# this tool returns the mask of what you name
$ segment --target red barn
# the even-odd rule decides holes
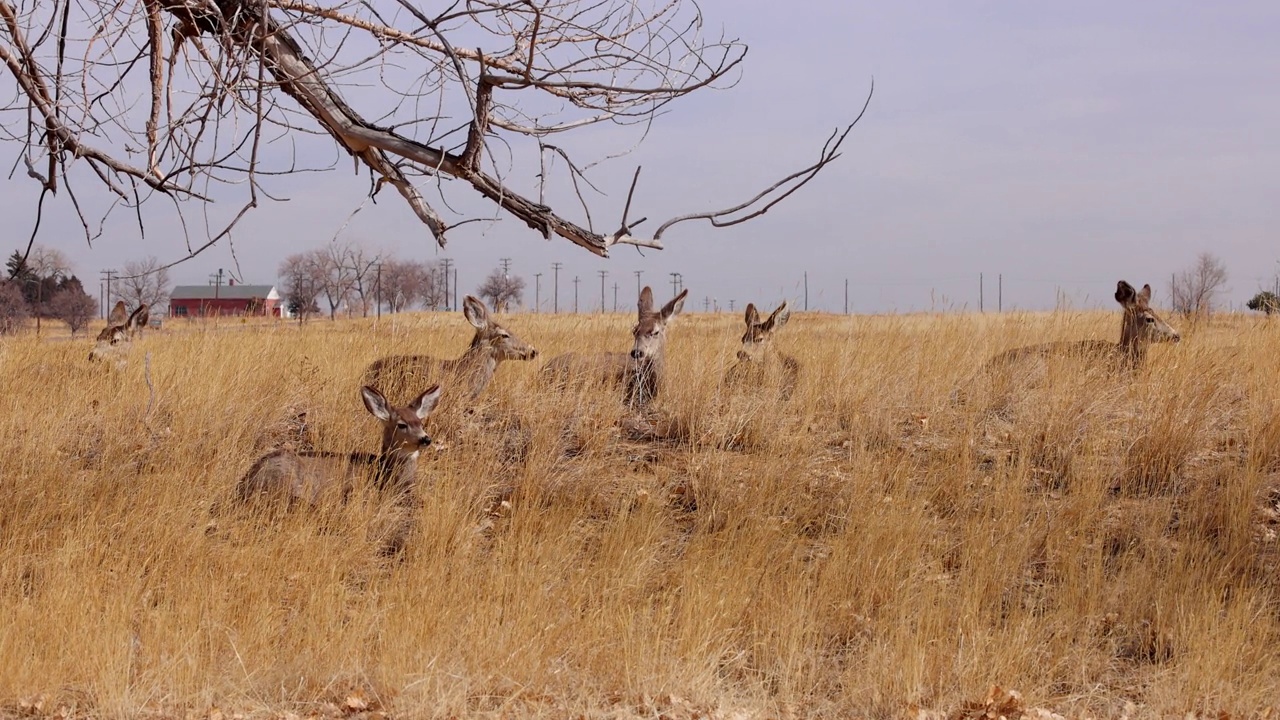
[[[280,296],[273,285],[255,285],[237,284],[233,283],[225,286],[211,285],[176,286],[170,294],[169,313],[171,317],[187,317],[215,315],[281,316],[282,309]]]

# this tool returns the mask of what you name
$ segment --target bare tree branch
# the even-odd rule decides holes
[[[581,186],[595,163],[573,163],[563,148],[544,145],[539,138],[604,122],[647,127],[674,101],[692,92],[733,86],[748,48],[737,40],[704,35],[704,20],[694,0],[470,0],[429,16],[411,0],[338,0],[327,6],[301,0],[137,0],[85,5],[62,0],[30,0],[19,9],[9,0],[0,0],[0,58],[15,81],[16,96],[0,106],[0,135],[19,147],[30,176],[52,197],[80,159],[105,191],[102,219],[121,206],[134,214],[145,233],[143,205],[160,195],[173,200],[184,228],[183,207],[231,198],[232,203],[205,222],[206,243],[188,238],[187,259],[218,242],[263,198],[277,198],[267,187],[272,178],[336,167],[332,161],[309,167],[294,144],[296,137],[328,134],[359,168],[369,168],[371,198],[389,183],[442,247],[449,230],[471,219],[445,220],[424,196],[420,181],[434,182],[443,208],[452,210],[443,180],[456,179],[548,239],[556,235],[603,257],[615,244],[660,248],[663,232],[682,221],[705,218],[718,228],[756,218],[803,186],[835,158],[853,123],[829,139],[817,163],[784,178],[753,198],[726,210],[678,216],[663,223],[649,239],[633,235],[625,214],[619,230],[606,236],[595,232]],[[586,226],[545,204],[548,165],[541,156],[548,147],[565,159],[569,170],[554,181],[573,186]],[[87,212],[97,213],[82,187],[70,200],[91,242]],[[543,168],[536,192],[513,181],[527,162]],[[510,159],[490,157],[487,148],[509,148]]]

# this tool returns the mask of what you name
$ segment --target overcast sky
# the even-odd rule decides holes
[[[609,196],[592,201],[598,227],[615,225],[634,165],[644,166],[633,215],[659,218],[731,204],[811,161],[828,132],[857,114],[873,76],[877,88],[867,115],[849,137],[844,156],[803,190],[758,220],[724,230],[689,222],[669,231],[663,252],[619,248],[605,261],[558,238],[548,242],[513,219],[469,224],[455,230],[441,252],[405,204],[389,190],[352,217],[368,188],[368,173],[356,176],[348,158],[327,174],[303,176],[288,186],[289,202],[263,204],[238,227],[233,250],[224,244],[174,269],[175,282],[202,283],[219,268],[238,268],[244,282],[271,283],[282,257],[343,236],[410,258],[455,260],[464,292],[471,291],[503,256],[530,282],[526,304],[533,304],[533,274],[541,271],[543,308],[551,307],[551,262],[560,261],[560,310],[573,307],[573,276],[581,277],[581,309],[599,307],[601,270],[608,270],[606,304],[613,307],[613,282],[620,283],[620,307],[635,307],[635,269],[663,302],[672,292],[668,272],[682,272],[692,309],[701,310],[705,298],[771,306],[785,297],[802,309],[804,272],[808,272],[809,308],[841,312],[846,278],[856,313],[977,307],[979,273],[985,273],[988,310],[995,306],[996,276],[1004,274],[1004,307],[1052,308],[1059,290],[1076,306],[1110,306],[1116,279],[1154,285],[1157,304],[1164,304],[1170,275],[1207,250],[1224,259],[1230,273],[1230,300],[1240,304],[1280,271],[1275,229],[1280,225],[1280,5],[1272,2],[878,3],[702,0],[707,20],[751,45],[740,82],[730,90],[698,93],[673,104],[636,152],[603,168],[594,178]],[[39,241],[67,251],[87,286],[97,287],[98,270],[149,254],[171,261],[187,252],[173,220],[150,222],[145,239],[128,213],[118,213],[90,250],[63,194],[53,201]],[[7,253],[27,240],[39,187],[20,171],[0,184]],[[576,140],[581,161],[629,146],[635,132],[601,125]],[[449,197],[474,195],[460,182]],[[572,205],[559,211],[581,222]]]

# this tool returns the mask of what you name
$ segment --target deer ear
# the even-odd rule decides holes
[[[1115,297],[1116,301],[1123,306],[1127,307],[1133,304],[1137,295],[1136,290],[1127,282],[1122,280],[1118,282]]]
[[[1149,303],[1152,295],[1152,290],[1149,284],[1144,284],[1143,288],[1138,294],[1138,299],[1144,303]]]
[[[108,316],[108,325],[123,325],[127,322],[128,316],[128,312],[123,300],[118,300],[112,309]]]
[[[362,386],[361,391],[362,399],[367,410],[375,417],[384,422],[390,420],[390,413],[388,408],[388,404],[384,396],[376,389],[371,386]]]
[[[785,300],[779,307],[774,310],[766,324],[770,330],[775,330],[786,324],[789,319],[790,311],[787,303]]]
[[[435,408],[441,396],[442,392],[441,386],[437,384],[426,390],[411,403],[408,409],[412,412],[420,419],[425,419]]]
[[[683,304],[688,293],[688,289],[686,289],[666,304],[661,311],[661,315],[664,322],[678,314],[682,311]]]
[[[148,316],[148,308],[147,304],[143,303],[129,315],[125,323],[125,329],[136,328],[145,323]]]
[[[638,315],[643,316],[648,315],[653,313],[653,294],[650,286],[645,286],[640,294],[638,302]]]
[[[745,323],[749,328],[759,323],[759,315],[757,310],[753,303],[749,303],[745,312]]]
[[[482,301],[475,297],[469,295],[464,298],[463,307],[464,316],[476,329],[484,329],[489,324],[489,317],[487,308]]]

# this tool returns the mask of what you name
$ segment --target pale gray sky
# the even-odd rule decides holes
[[[844,156],[799,193],[754,222],[722,230],[690,222],[668,232],[663,252],[619,248],[605,261],[557,238],[548,243],[515,220],[470,224],[453,231],[448,249],[440,252],[405,204],[388,190],[347,222],[368,188],[368,173],[356,177],[345,157],[330,173],[300,177],[287,185],[290,202],[264,204],[239,225],[234,248],[244,282],[273,282],[280,259],[341,234],[412,258],[454,258],[464,291],[472,291],[502,256],[530,280],[527,304],[533,301],[533,272],[543,272],[543,307],[550,308],[551,262],[561,261],[560,307],[572,308],[573,276],[580,276],[582,309],[599,306],[599,270],[621,285],[620,306],[634,307],[635,269],[663,300],[671,294],[669,271],[682,272],[691,296],[686,308],[701,310],[704,297],[772,305],[785,297],[802,306],[802,276],[809,271],[809,308],[842,311],[845,278],[857,313],[976,306],[978,273],[986,273],[988,309],[994,306],[996,274],[1003,273],[1005,307],[1052,308],[1059,287],[1078,305],[1110,304],[1116,279],[1152,284],[1162,305],[1170,275],[1205,249],[1223,258],[1230,272],[1230,300],[1241,303],[1280,269],[1274,230],[1280,226],[1280,94],[1280,5],[1268,2],[878,3],[703,0],[706,19],[751,45],[740,83],[730,91],[697,93],[673,104],[636,152],[601,169],[593,178],[610,196],[592,202],[598,227],[616,225],[632,169],[645,166],[633,214],[657,218],[731,204],[812,160],[827,133],[857,114],[873,75],[877,90],[867,115],[848,139]],[[64,194],[47,207],[41,242],[67,251],[87,285],[96,288],[97,270],[152,253],[167,261],[186,253],[178,226],[170,216],[156,216],[141,239],[133,215],[119,212],[89,250]],[[21,173],[0,182],[6,256],[28,238],[38,186]],[[634,131],[599,125],[572,141],[580,160],[588,161],[633,142]],[[226,243],[174,269],[175,282],[202,282],[220,267],[234,267]],[[331,140],[303,142],[301,151],[334,157]],[[573,204],[559,203],[558,211],[580,221]],[[476,213],[487,206],[462,200],[458,207]],[[475,195],[456,182],[451,199]],[[18,147],[6,145],[9,163]]]

